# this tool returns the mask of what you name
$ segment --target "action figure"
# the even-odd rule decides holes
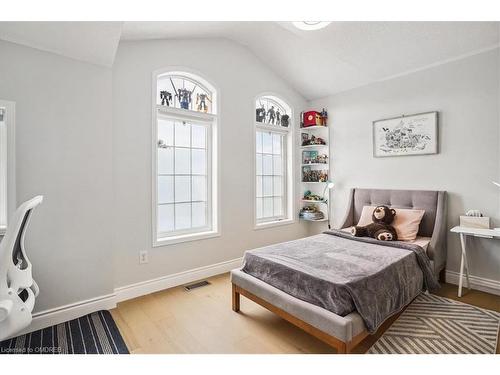
[[[322,126],[326,126],[327,124],[328,115],[327,111],[323,108],[320,115],[321,115],[321,124]]]
[[[200,111],[204,111],[206,114],[208,110],[208,107],[206,103],[206,99],[207,100],[211,102],[211,100],[207,94],[200,94],[198,93],[196,97],[197,110]]]
[[[289,125],[289,115],[285,114],[284,113],[281,117],[281,126],[286,127],[290,126]]]
[[[170,102],[172,99],[172,95],[170,92],[166,91],[160,91],[161,106],[162,105],[170,106]]]
[[[176,88],[171,78],[170,79],[171,83],[175,93],[175,97],[176,95],[179,101],[181,109],[189,109],[192,99],[192,92],[195,90],[196,86],[194,87],[192,91],[190,91],[184,88],[180,89],[176,89]]]
[[[259,122],[265,122],[266,112],[265,108],[263,104],[261,104],[261,107],[256,109],[256,121]]]
[[[186,89],[178,89],[178,96],[180,104],[180,107],[183,109],[189,109],[192,99],[192,92]]]
[[[278,108],[276,111],[276,124],[278,124],[279,125],[281,121],[281,114]]]
[[[270,124],[274,124],[275,122],[275,111],[274,106],[270,106],[272,107],[267,111],[268,119],[268,123]]]

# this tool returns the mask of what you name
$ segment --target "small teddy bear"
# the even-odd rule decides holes
[[[392,225],[390,225],[394,220],[396,213],[396,211],[384,205],[376,207],[373,212],[372,217],[373,222],[371,224],[364,226],[354,226],[351,230],[351,235],[359,237],[371,237],[383,241],[397,241],[397,235],[396,231]]]

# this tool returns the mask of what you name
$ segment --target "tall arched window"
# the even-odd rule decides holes
[[[263,95],[256,98],[255,111],[255,127],[256,135],[255,158],[256,164],[255,219],[257,227],[267,226],[292,221],[293,205],[292,155],[292,111],[290,106],[280,98],[270,95]]]
[[[154,244],[159,245],[209,237],[218,235],[217,196],[217,92],[212,85],[200,77],[186,72],[172,71],[155,74],[153,91],[156,97],[154,103],[153,146],[154,182],[153,206],[154,216]]]

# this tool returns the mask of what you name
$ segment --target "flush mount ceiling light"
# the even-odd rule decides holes
[[[297,21],[291,23],[297,28],[301,30],[306,30],[308,31],[321,29],[325,27],[332,22],[316,21]]]

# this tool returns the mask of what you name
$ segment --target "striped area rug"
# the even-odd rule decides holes
[[[99,311],[74,320],[40,330],[14,338],[0,342],[0,354],[128,354],[129,352],[123,339],[109,311]]]
[[[385,333],[377,341],[369,350],[369,354],[495,354],[500,320],[500,313],[480,308],[453,300],[433,295],[421,294],[410,305]]]

